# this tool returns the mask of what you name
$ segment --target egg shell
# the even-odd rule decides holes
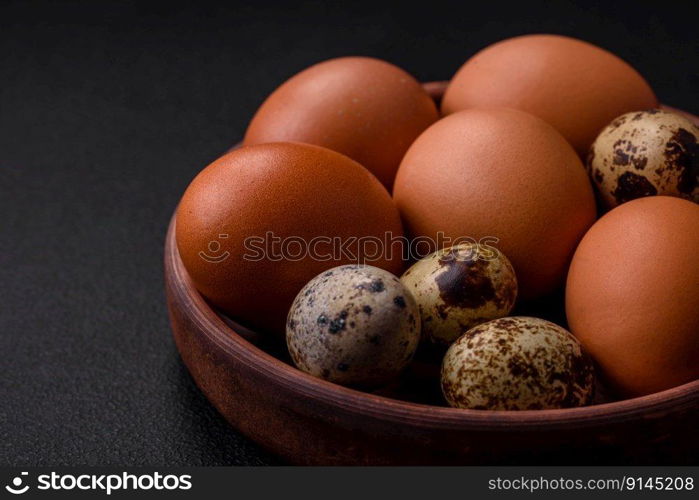
[[[534,114],[550,123],[573,145],[580,155],[585,155],[599,131],[615,117],[630,111],[657,107],[658,103],[653,91],[641,75],[627,63],[610,52],[578,39],[555,35],[537,34],[510,38],[486,47],[468,60],[453,77],[442,100],[441,111],[446,115],[469,107],[494,106],[511,107]]]
[[[587,168],[605,206],[610,208],[639,197],[655,195],[668,195],[699,202],[699,128],[685,117],[678,114],[657,109],[624,114],[613,121],[601,132],[590,149],[587,160]]]
[[[374,173],[388,189],[392,186],[396,171],[405,152],[416,137],[439,117],[434,102],[417,81],[405,71],[385,61],[366,57],[343,57],[319,63],[297,74],[274,91],[260,107],[248,127],[244,141],[246,145],[278,141],[296,141],[320,145],[342,153],[354,159]]]
[[[563,282],[570,258],[580,238],[595,219],[596,211],[593,192],[583,164],[573,149],[555,129],[540,119],[520,111],[501,108],[464,110],[444,118],[425,131],[409,149],[400,166],[394,189],[394,197],[409,233],[439,241],[441,233],[452,241],[460,239],[494,237],[500,239],[494,246],[509,258],[516,272],[521,298],[529,299],[544,295]]]
[[[464,243],[435,252],[418,261],[403,274],[401,281],[412,294],[418,304],[422,325],[422,337],[427,341],[448,346],[469,329],[481,323],[507,315],[514,305],[517,293],[517,283],[514,271],[507,257],[496,249],[480,248],[478,244]]]
[[[441,380],[443,393],[449,404],[459,408],[498,410],[532,410],[575,407],[590,404],[594,395],[594,371],[592,362],[582,349],[579,342],[567,331],[551,322],[536,318],[519,316],[497,319],[480,325],[468,331],[449,348],[442,363]]]
[[[396,276],[372,266],[346,265],[329,270],[314,278],[303,288],[294,301],[288,316],[286,332],[287,345],[294,364],[304,372],[339,384],[369,388],[381,386],[396,377],[413,358],[420,336],[419,312],[415,301]]]
[[[386,232],[399,237],[403,234],[399,214],[385,188],[362,166],[343,155],[321,147],[303,144],[274,143],[240,148],[231,152],[212,163],[194,179],[182,197],[176,216],[176,240],[180,256],[196,288],[215,305],[245,325],[282,336],[288,309],[299,290],[313,277],[323,271],[338,265],[364,261],[396,273],[401,273],[403,264],[400,252],[366,256],[358,238],[369,237],[384,239]],[[347,245],[344,252],[331,253],[331,237]],[[313,254],[310,243],[328,237],[328,245],[316,245]]]
[[[570,328],[601,368],[609,383],[624,395],[635,396],[653,393],[699,378],[699,248],[699,205],[674,197],[657,196],[637,199],[621,205],[604,215],[586,234],[576,251],[570,267],[566,290],[566,312]]]

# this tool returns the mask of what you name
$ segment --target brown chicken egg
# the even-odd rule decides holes
[[[699,127],[682,115],[658,109],[628,113],[616,118],[601,132],[590,149],[587,160],[588,171],[605,206],[611,208],[627,201],[644,196],[661,195],[674,196],[699,202]]]
[[[621,59],[609,52],[586,42],[562,36],[538,34],[511,38],[486,47],[468,60],[459,70],[450,82],[441,105],[442,113],[448,114],[471,107],[488,106],[500,106],[516,108],[536,115],[550,123],[572,144],[579,154],[584,155],[600,130],[615,117],[630,111],[656,107],[658,103],[652,89],[639,73]]]
[[[372,172],[388,189],[392,186],[395,173],[405,152],[416,137],[439,117],[433,101],[413,77],[401,69],[385,61],[366,57],[343,57],[319,63],[297,74],[274,91],[261,106],[249,125],[244,140],[245,145],[279,141],[303,142],[323,146],[342,153],[357,161]]]
[[[595,201],[585,169],[575,151],[555,129],[540,119],[520,111],[501,108],[497,109],[472,109],[453,114],[437,122],[420,136],[406,154],[396,178],[394,198],[411,234],[438,241],[442,235],[453,240],[464,238],[479,239],[493,237],[499,240],[495,246],[510,259],[516,272],[521,298],[528,299],[543,295],[563,282],[569,260],[579,240],[595,219]]]
[[[185,192],[177,211],[176,238],[180,256],[196,288],[215,305],[247,325],[283,335],[286,315],[295,295],[312,278],[324,270],[343,264],[366,262],[396,274],[402,271],[402,254],[371,251],[368,256],[359,238],[367,237],[385,239],[386,233],[401,238],[402,230],[399,215],[387,191],[366,169],[346,156],[318,146],[289,143],[273,143],[240,148],[231,152],[212,163],[195,178]]]
[[[699,238],[699,204],[673,197],[657,196],[637,199],[621,205],[604,215],[585,235],[576,251],[570,267],[566,291],[566,311],[570,329],[597,362],[608,381],[624,395],[635,396],[656,392],[699,378]]]

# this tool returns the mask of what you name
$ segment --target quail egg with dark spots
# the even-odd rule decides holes
[[[576,407],[591,403],[594,394],[594,378],[592,361],[572,334],[555,324],[541,319],[529,317],[506,317],[487,322],[468,331],[450,346],[444,358],[441,373],[442,392],[451,407],[490,410],[533,410]]]
[[[420,338],[420,322],[418,308],[413,297],[396,276],[376,267],[361,265],[344,265],[325,272],[312,279],[297,295],[288,314],[286,330],[286,341],[293,362],[302,371],[338,384],[363,388],[375,388],[385,384],[398,375],[412,360]]]
[[[404,273],[401,280],[415,298],[419,308],[422,324],[422,338],[435,344],[449,345],[467,330],[481,323],[508,315],[514,305],[517,294],[517,282],[514,270],[510,262],[504,254],[493,247],[479,245],[475,243],[464,243],[459,245],[440,250],[420,260]]]
[[[611,208],[636,198],[655,195],[667,195],[699,202],[699,127],[683,116],[675,113],[658,109],[623,114],[609,124],[599,135],[589,151],[587,163],[588,171],[606,208]]]

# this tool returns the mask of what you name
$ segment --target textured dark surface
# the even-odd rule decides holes
[[[381,57],[400,65],[422,80],[447,79],[472,52],[497,39],[528,32],[553,32],[577,36],[611,49],[635,65],[648,79],[664,102],[699,113],[696,91],[699,44],[689,2],[674,2],[671,9],[659,9],[656,2],[524,2],[500,3],[430,2],[429,9],[392,4],[354,2],[344,8],[335,3],[259,3],[218,7],[195,3],[42,2],[0,2],[0,465],[114,464],[135,465],[264,464],[278,462],[229,428],[197,390],[179,360],[171,338],[162,288],[162,246],[167,222],[181,192],[198,171],[240,137],[254,109],[278,83],[309,64],[333,56],[360,54]]]

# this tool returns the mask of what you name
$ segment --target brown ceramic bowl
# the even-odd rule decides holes
[[[694,464],[699,455],[699,380],[648,396],[572,409],[513,412],[466,410],[414,403],[345,388],[307,375],[257,346],[254,333],[236,325],[216,312],[194,288],[180,259],[175,242],[175,221],[173,217],[167,234],[164,259],[167,302],[176,345],[194,380],[209,400],[235,428],[271,452],[294,464],[341,465],[436,464],[562,464],[657,463]],[[437,100],[443,91],[444,83],[425,85]]]

